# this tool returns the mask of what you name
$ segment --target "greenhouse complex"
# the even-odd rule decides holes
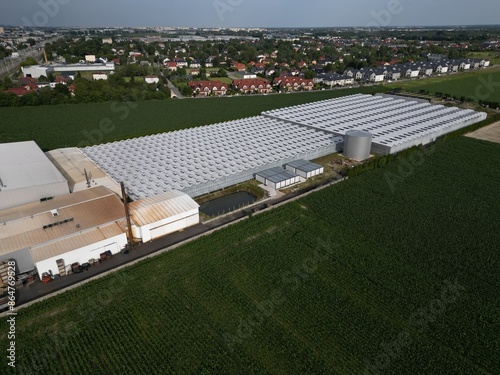
[[[359,94],[264,112],[259,116],[88,147],[80,150],[116,182],[125,181],[131,198],[135,200],[171,190],[178,190],[195,197],[255,178],[257,174],[299,160],[309,161],[326,155],[342,151],[345,134],[354,130],[372,134],[372,138],[368,145],[371,154],[386,154],[395,153],[413,146],[432,142],[439,136],[481,121],[487,117],[485,113],[431,104],[422,100],[382,94],[372,95]]]

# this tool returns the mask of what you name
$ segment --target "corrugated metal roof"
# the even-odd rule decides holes
[[[297,169],[304,172],[311,172],[322,168],[322,166],[312,162],[301,159],[287,163],[286,165]]]
[[[16,207],[11,208],[0,211],[0,225],[3,223],[50,211],[50,210],[62,208],[82,203],[90,200],[97,199],[107,196],[116,196],[113,192],[106,188],[101,186],[96,187],[70,194],[67,194],[55,197],[51,200],[42,202],[35,202]]]
[[[200,206],[188,195],[182,192],[174,190],[143,199],[129,204],[132,221],[138,226],[144,226],[182,213],[191,210],[196,209]]]
[[[261,172],[256,173],[256,175],[260,176],[274,183],[278,183],[283,182],[287,180],[292,179],[297,177],[297,175],[280,167],[275,167],[263,171]]]
[[[63,254],[69,251],[93,244],[124,233],[121,227],[116,223],[111,223],[100,227],[94,228],[65,237],[59,239],[48,244],[37,246],[31,249],[31,253],[34,263]]]
[[[36,212],[31,215],[29,209],[19,209],[26,215],[22,218],[17,217],[12,220],[0,225],[0,256],[21,249],[51,243],[69,235],[77,234],[86,230],[124,219],[124,211],[122,202],[115,193],[108,194],[107,189],[99,187],[100,192],[96,191],[91,194],[105,194],[89,200],[84,200],[85,193],[73,204],[62,207],[57,207],[58,216],[53,216],[50,211],[54,205],[47,205],[42,213],[39,208],[34,207],[31,212]],[[74,220],[44,229],[43,226],[72,218]],[[60,201],[68,203],[68,197],[61,197]]]

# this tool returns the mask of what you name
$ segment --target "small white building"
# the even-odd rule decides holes
[[[6,143],[0,144],[0,210],[21,205],[32,202],[38,202],[42,199],[48,197],[53,197],[69,193],[68,182],[45,155],[35,142],[31,141],[22,142]]]
[[[293,173],[280,167],[275,167],[256,173],[255,178],[258,181],[271,188],[278,190],[294,184],[300,182],[300,177]]]
[[[146,242],[173,232],[180,231],[188,227],[199,223],[199,205],[188,195],[179,191],[172,190],[164,193],[136,201],[129,204],[129,208],[131,213],[132,227],[134,237],[139,238]]]
[[[155,76],[146,76],[145,78],[145,82],[148,84],[155,84],[159,83],[160,80],[159,77]]]
[[[96,60],[96,56],[94,55],[85,55],[85,61],[90,63],[94,63]]]
[[[106,73],[100,72],[95,72],[97,73],[93,73],[93,80],[106,80],[108,79],[108,75]]]

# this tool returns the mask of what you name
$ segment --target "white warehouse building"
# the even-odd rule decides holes
[[[98,260],[101,254],[109,251],[112,255],[118,253],[127,245],[125,207],[117,194],[102,185],[73,193],[56,197],[51,200],[33,203],[0,211],[0,261],[14,259],[19,273],[27,272],[36,268],[40,277],[44,273],[63,274],[68,271],[72,263],[85,263],[93,259]],[[137,242],[145,242],[173,232],[182,230],[199,222],[198,204],[184,193],[174,191],[129,204],[132,231]]]
[[[45,155],[35,142],[31,141],[23,142],[4,143],[0,144],[0,210],[46,199],[69,193],[68,183],[63,176]]]

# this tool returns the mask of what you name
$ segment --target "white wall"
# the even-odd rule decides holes
[[[100,254],[108,250],[115,254],[119,253],[124,248],[127,243],[127,238],[125,232],[119,235],[81,248],[35,263],[40,278],[43,273],[46,272],[52,271],[53,274],[58,274],[59,272],[56,260],[63,259],[65,263],[66,270],[68,270],[71,264],[77,262],[81,264],[87,262],[92,258],[96,259],[100,259]],[[34,248],[30,251],[37,252],[36,248]]]
[[[198,208],[161,220],[157,222],[140,227],[133,225],[133,233],[134,237],[140,237],[144,243],[164,235],[178,231],[199,223],[199,210]]]
[[[49,184],[9,190],[4,188],[0,192],[0,210],[38,201],[42,198],[49,197],[53,197],[70,193],[67,181],[61,181]]]

